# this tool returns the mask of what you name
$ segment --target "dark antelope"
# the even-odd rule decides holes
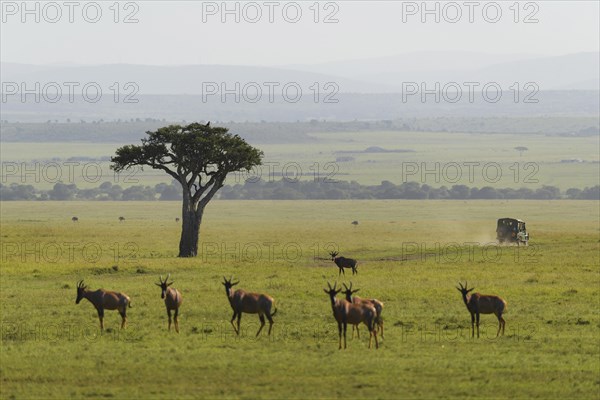
[[[330,256],[339,269],[339,274],[337,275],[345,274],[344,268],[352,268],[352,275],[357,274],[357,268],[358,262],[353,259],[342,257],[337,257],[338,252],[329,252]]]
[[[87,288],[82,279],[77,285],[77,293],[76,304],[79,304],[82,299],[85,298],[91,302],[97,310],[100,323],[101,330],[104,330],[103,319],[105,309],[110,310],[118,310],[122,318],[121,330],[125,327],[127,318],[126,313],[127,308],[131,306],[130,299],[126,294],[112,291],[108,291],[103,289],[99,289],[95,291],[88,291]]]
[[[168,316],[168,329],[170,330],[172,321],[171,312],[174,311],[174,323],[176,332],[179,333],[178,318],[179,307],[182,303],[182,296],[180,292],[176,289],[170,287],[174,282],[167,283],[170,277],[169,273],[164,281],[162,279],[162,274],[159,278],[159,283],[154,283],[161,288],[161,298],[164,299],[165,304]]]
[[[346,340],[347,324],[356,325],[364,323],[370,331],[369,348],[371,348],[372,338],[375,337],[375,344],[378,349],[378,342],[375,324],[377,313],[374,307],[369,304],[354,304],[344,299],[336,299],[336,296],[342,289],[336,289],[337,283],[334,283],[333,289],[328,281],[328,289],[323,289],[325,293],[329,295],[331,302],[332,311],[338,325],[339,341],[339,349],[342,349],[342,330],[344,341],[344,350],[346,347]]]
[[[240,282],[231,283],[231,277],[228,281],[224,276],[222,284],[225,286],[226,292],[230,305],[233,310],[233,315],[230,321],[237,335],[240,335],[240,324],[242,313],[258,314],[261,324],[256,336],[259,335],[265,324],[265,315],[270,324],[268,334],[271,335],[272,326],[274,322],[272,317],[277,313],[276,307],[272,314],[271,310],[274,305],[274,299],[267,294],[252,293],[239,289],[233,292],[231,288]],[[237,317],[237,328],[233,323]]]
[[[73,223],[74,222],[78,222],[79,221],[78,217],[74,216],[72,218]]]
[[[119,218],[118,218],[120,222],[121,222],[125,221],[125,218],[123,216],[119,216]]]
[[[356,304],[370,304],[375,308],[376,312],[376,324],[380,332],[382,340],[384,338],[383,321],[381,315],[384,304],[380,301],[376,299],[367,299],[361,298],[357,296],[352,295],[361,289],[356,289],[352,290],[352,282],[350,282],[350,287],[347,287],[345,283],[343,285],[345,289],[344,293],[347,301]],[[354,335],[354,328],[356,328],[357,335],[360,339],[359,333],[359,329],[358,325],[354,326],[353,324],[352,339]]]
[[[468,294],[475,288],[467,289],[467,281],[464,286],[459,282],[460,288],[456,287],[459,292],[461,292],[463,300],[467,308],[471,315],[472,331],[472,337],[474,337],[474,327],[475,321],[477,326],[477,337],[480,338],[479,328],[480,314],[495,314],[498,319],[499,323],[498,329],[496,337],[498,337],[501,329],[504,336],[505,321],[502,316],[502,315],[506,309],[507,302],[498,296],[490,295],[482,295],[478,293]]]

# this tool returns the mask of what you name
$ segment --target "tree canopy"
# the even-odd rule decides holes
[[[261,164],[263,152],[253,147],[238,135],[229,134],[227,128],[217,127],[212,127],[208,124],[193,123],[187,126],[173,125],[161,128],[154,132],[147,131],[148,138],[142,139],[142,145],[127,145],[117,149],[116,156],[112,157],[113,169],[118,172],[133,166],[146,166],[164,171],[191,191],[193,203],[197,203],[206,197],[208,201],[223,184],[228,173],[241,170],[250,170],[253,166]]]

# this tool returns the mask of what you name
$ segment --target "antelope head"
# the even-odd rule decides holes
[[[350,287],[346,286],[346,284],[343,284],[345,291],[343,292],[346,297],[346,300],[350,302],[351,302],[352,295],[360,290],[361,289],[358,289],[352,290],[352,282],[350,282]]]
[[[163,282],[162,278],[162,274],[159,278],[159,283],[156,283],[154,284],[160,287],[161,287],[162,292],[161,293],[161,298],[164,299],[166,294],[167,288],[173,284],[175,282],[173,281],[169,282],[171,283],[167,283],[170,277],[170,272],[167,277]]]
[[[337,282],[335,282],[333,287],[331,286],[329,282],[327,282],[328,286],[328,289],[323,289],[325,293],[329,295],[332,301],[337,294],[341,292],[341,288],[336,290]]]
[[[465,282],[464,288],[463,286],[459,281],[460,288],[458,287],[456,287],[457,290],[462,293],[462,295],[466,297],[467,294],[474,290],[474,288],[468,289],[467,288],[467,282]]]
[[[229,296],[230,294],[231,288],[239,283],[239,281],[233,282],[232,281],[233,276],[232,278],[231,276],[229,280],[224,277],[223,276],[223,281],[222,283],[224,286],[226,290],[227,295]]]
[[[339,253],[340,252],[338,252],[331,252],[329,253],[332,259],[333,262]]]
[[[86,291],[87,287],[83,282],[83,280],[82,280],[77,283],[77,293],[76,304],[79,304],[80,302],[84,297],[85,289]]]

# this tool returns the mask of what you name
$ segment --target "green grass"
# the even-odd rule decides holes
[[[0,277],[0,312],[2,328],[0,363],[0,398],[7,398],[359,398],[461,398],[468,397],[515,398],[598,398],[600,389],[599,242],[599,203],[595,201],[311,201],[217,201],[208,206],[202,227],[200,248],[206,251],[195,259],[176,259],[179,227],[174,218],[179,215],[179,203],[95,202],[5,202],[1,204],[2,267]],[[327,296],[321,291],[328,281],[341,281],[334,263],[325,259],[329,243],[339,246],[341,254],[359,259],[358,275],[350,278],[363,296],[375,297],[384,302],[385,337],[378,350],[368,350],[365,327],[360,340],[348,338],[348,350],[337,351],[337,329]],[[258,326],[257,316],[243,315],[243,336],[236,338],[229,323],[232,313],[220,283],[222,275],[234,275],[246,290],[266,292],[275,298],[278,311],[272,337],[253,338]],[[506,336],[495,339],[495,317],[482,315],[482,339],[469,339],[470,317],[454,286],[460,279],[484,293],[501,295],[508,303]],[[93,288],[102,287],[127,293],[132,299],[127,330],[118,330],[120,319],[116,311],[106,312],[104,336],[99,335],[97,315],[88,301],[75,305],[76,281],[83,278]],[[184,296],[179,335],[166,331],[166,314],[155,280],[169,271]],[[530,247],[492,247],[496,218],[507,216],[526,219],[531,237]],[[126,216],[126,222],[118,223],[118,215]],[[81,222],[69,221],[76,214]]]
[[[314,179],[316,171],[334,179],[349,181],[354,180],[362,184],[380,184],[384,179],[398,184],[404,181],[415,181],[436,187],[460,184],[479,187],[486,186],[536,189],[544,185],[558,186],[561,190],[598,185],[598,157],[599,137],[565,137],[534,134],[485,134],[410,132],[347,132],[311,134],[317,141],[306,144],[262,144],[257,147],[265,152],[265,163],[260,176],[265,180],[279,180],[282,173],[295,180],[298,164],[301,169],[301,179]],[[2,183],[31,184],[41,189],[49,189],[59,180],[54,167],[46,169],[40,164],[36,169],[30,164],[28,176],[20,163],[24,160],[48,160],[48,154],[65,159],[78,156],[99,157],[112,156],[120,144],[74,143],[3,143],[1,152],[3,160],[8,163],[18,163],[16,174],[7,166],[3,169]],[[143,171],[138,170],[115,177],[107,162],[99,162],[100,170],[96,170],[96,165],[80,161],[80,165],[65,165],[60,177],[64,183],[75,183],[82,188],[96,187],[106,180],[127,187],[133,185],[152,185],[172,181],[165,173],[147,168]],[[337,153],[341,151],[361,151],[372,146],[379,146],[389,150],[398,149],[415,150],[407,153]],[[338,162],[335,168],[336,156],[353,156],[353,162]],[[530,148],[521,157],[515,149],[516,145]],[[239,174],[237,180],[232,176],[226,183],[233,184],[245,181]],[[583,163],[561,163],[569,159],[582,159]],[[457,170],[449,163],[457,163],[460,168],[460,175],[456,176]],[[469,175],[469,167],[465,162],[473,163],[473,175]],[[497,166],[489,163],[498,163],[501,175],[496,178]],[[275,172],[277,176],[269,176],[269,172]],[[425,170],[435,172],[424,175]],[[410,172],[416,167],[416,173]]]

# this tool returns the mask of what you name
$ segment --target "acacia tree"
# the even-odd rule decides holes
[[[523,153],[524,152],[528,150],[528,148],[524,146],[523,146],[518,146],[513,148],[518,151],[519,151],[520,155],[521,157]]]
[[[179,257],[193,257],[197,255],[200,226],[206,205],[224,184],[227,174],[235,171],[248,170],[262,162],[263,152],[251,146],[239,136],[228,133],[228,128],[212,127],[208,124],[193,123],[187,126],[173,125],[161,128],[154,132],[147,131],[148,138],[142,139],[142,146],[128,145],[116,149],[116,156],[111,158],[112,164],[111,168],[119,172],[134,166],[145,166],[164,171],[180,183],[183,189],[182,218],[182,229],[179,247]]]

